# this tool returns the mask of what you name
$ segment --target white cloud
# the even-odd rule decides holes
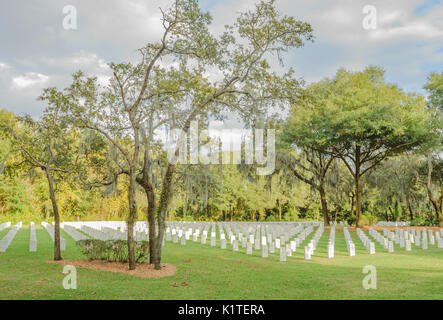
[[[8,64],[0,62],[0,70],[5,70],[10,68],[10,66]]]
[[[422,38],[421,39],[443,38],[443,31],[427,23],[423,22],[416,23],[399,27],[389,28],[380,28],[371,33],[371,37],[377,40],[383,40],[390,39],[388,40],[397,39],[404,39],[409,37],[413,37],[416,39]]]
[[[104,58],[100,57],[97,53],[91,52],[85,50],[81,50],[66,56],[51,57],[49,58],[44,57],[40,60],[40,64],[43,64],[50,68],[57,70],[77,70],[79,69],[86,70],[93,73],[106,73],[110,71],[108,64]]]
[[[30,72],[14,77],[13,77],[11,82],[13,87],[17,89],[23,89],[28,88],[34,86],[40,86],[44,84],[49,80],[49,76],[42,74],[34,72]]]
[[[0,27],[3,21],[8,21],[8,28],[0,28],[0,39],[2,46],[0,68],[0,107],[7,107],[13,111],[37,113],[44,107],[35,101],[44,86],[56,86],[60,89],[70,84],[72,73],[80,69],[91,75],[96,75],[100,83],[105,84],[111,75],[107,62],[138,61],[137,49],[152,41],[157,41],[162,32],[159,7],[167,8],[174,0],[133,0],[123,1],[115,0],[99,1],[71,0],[71,4],[76,6],[78,15],[78,29],[74,31],[62,29],[62,12],[63,4],[56,0],[34,0],[37,4],[30,9],[20,1],[7,3],[5,10],[0,10]],[[326,76],[332,76],[340,66],[355,70],[370,64],[380,65],[386,69],[388,79],[409,90],[421,90],[426,78],[426,74],[443,65],[443,3],[416,14],[415,9],[423,4],[423,0],[401,0],[395,1],[375,0],[315,0],[275,0],[280,12],[310,23],[314,30],[315,42],[289,53],[285,63],[285,67],[294,67],[297,77],[302,77],[308,81],[316,81]],[[260,0],[202,0],[201,4],[207,7],[214,19],[210,29],[218,33],[224,31],[224,24],[233,24],[239,12],[250,9]],[[377,9],[378,26],[376,30],[363,30],[362,25],[362,8],[368,4],[374,5]],[[279,68],[278,64],[270,63],[275,69]],[[21,89],[20,94],[12,91]]]

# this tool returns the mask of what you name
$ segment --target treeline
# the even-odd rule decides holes
[[[315,170],[316,152],[305,150],[289,151],[282,147],[282,140],[287,139],[283,130],[289,126],[287,121],[284,127],[277,129],[279,139],[276,168],[273,174],[268,176],[258,176],[254,174],[255,167],[240,165],[182,165],[174,185],[174,197],[167,215],[168,220],[245,221],[287,221],[323,219],[321,195],[315,185],[319,180]],[[382,162],[362,179],[362,211],[364,223],[372,223],[378,220],[395,221],[408,220],[417,225],[437,225],[441,207],[443,176],[442,161],[437,152],[433,152],[425,153],[407,153],[396,155]],[[103,182],[103,176],[110,178],[114,172],[112,167],[116,152],[101,136],[90,133],[88,137],[77,136],[75,144],[89,143],[88,157],[94,165],[88,172],[89,183],[76,177],[66,180],[64,176],[57,183],[57,195],[62,221],[83,220],[125,220],[127,216],[127,178],[123,175],[113,183]],[[52,210],[46,179],[42,171],[27,167],[18,153],[14,153],[15,142],[11,137],[3,134],[1,141],[2,174],[0,178],[0,203],[1,221],[53,221]],[[356,219],[356,197],[353,177],[340,159],[326,156],[325,162],[332,159],[324,178],[324,192],[329,220],[344,221],[354,225]],[[139,203],[137,219],[144,221],[148,204],[141,187],[137,187],[136,197]],[[0,111],[0,118],[10,122],[18,116],[5,111]],[[109,169],[105,174],[93,168],[99,166]],[[160,181],[161,177],[154,178]]]

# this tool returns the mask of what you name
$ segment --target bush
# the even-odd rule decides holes
[[[297,221],[297,220],[299,217],[299,212],[298,208],[291,207],[290,206],[285,214],[284,212],[283,219],[285,221]]]
[[[107,261],[128,262],[128,249],[126,240],[109,240],[105,241],[93,239],[83,240],[77,241],[77,244],[80,248],[83,254],[90,260],[102,260]],[[135,254],[136,262],[142,262],[146,261],[149,255],[149,241],[142,241],[140,242],[135,242]]]
[[[362,215],[361,218],[364,225],[372,225],[376,223],[377,223],[378,219],[377,217],[372,215],[366,214],[364,215]]]
[[[349,216],[346,220],[349,226],[350,226],[354,225],[356,221],[356,217],[354,216]]]

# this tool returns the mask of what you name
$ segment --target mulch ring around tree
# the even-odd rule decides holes
[[[176,274],[177,268],[175,265],[169,264],[162,264],[161,270],[155,270],[153,264],[145,263],[136,263],[136,270],[129,270],[128,263],[117,262],[113,262],[98,260],[62,260],[60,261],[46,261],[49,263],[56,263],[64,265],[71,265],[80,268],[102,271],[120,272],[139,277],[144,278],[158,278],[172,276]]]

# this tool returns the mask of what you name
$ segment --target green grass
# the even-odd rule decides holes
[[[395,244],[395,252],[390,254],[377,243],[375,255],[370,255],[354,232],[350,232],[356,247],[356,257],[348,257],[342,231],[336,231],[335,259],[328,259],[326,247],[330,231],[325,231],[311,260],[303,260],[303,246],[285,262],[278,262],[278,251],[265,259],[261,258],[258,250],[252,255],[246,255],[246,250],[239,245],[239,252],[233,252],[229,242],[225,250],[220,249],[219,242],[216,247],[210,247],[210,237],[205,245],[188,241],[185,247],[168,241],[165,246],[163,262],[176,265],[178,270],[176,275],[159,279],[144,279],[124,274],[77,268],[77,280],[78,288],[74,290],[63,290],[62,281],[65,276],[62,272],[63,266],[56,264],[49,264],[45,260],[52,260],[53,244],[47,232],[39,226],[36,228],[38,244],[36,253],[29,253],[29,227],[25,226],[18,233],[5,253],[0,253],[0,299],[443,299],[443,250],[430,245],[427,251],[413,246],[410,253]],[[362,272],[364,265],[374,265],[377,269],[377,290],[364,290],[361,282],[365,276]],[[67,250],[61,254],[67,260],[84,259],[74,242],[66,233],[62,232],[67,241]],[[314,232],[308,236],[303,245],[307,243],[313,236]],[[8,229],[0,232],[0,238],[7,234]]]

